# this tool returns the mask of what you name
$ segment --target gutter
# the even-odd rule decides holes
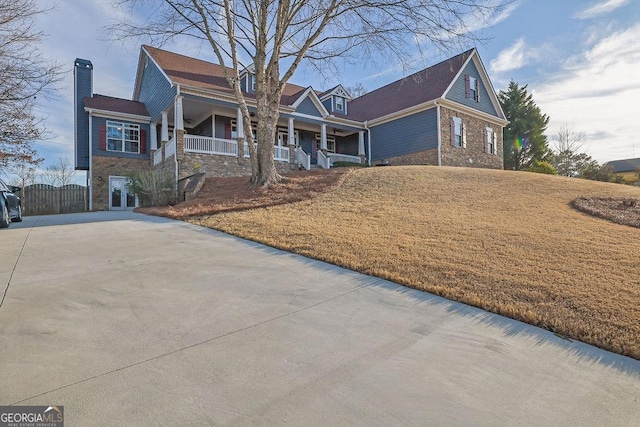
[[[364,121],[364,127],[367,132],[368,152],[367,161],[368,159],[368,166],[371,166],[372,155],[371,152],[371,135],[370,130],[368,127],[368,121]]]
[[[437,100],[435,100],[434,103],[436,105],[437,111],[437,123],[438,127],[437,130],[437,140],[438,146],[437,144],[438,160],[438,166],[441,166],[441,133],[442,129],[441,122],[441,107]]]
[[[93,209],[93,177],[92,172],[93,174],[92,165],[92,146],[93,142],[92,141],[93,137],[92,118],[92,113],[93,112],[89,111],[89,169],[88,173],[89,187],[89,211],[91,212]]]
[[[178,179],[179,177],[178,158],[177,135],[175,127],[175,105],[174,108],[174,132],[175,146],[176,144],[174,157],[175,165],[175,184],[176,198],[176,202],[178,202],[179,192],[179,186]],[[176,87],[177,92],[176,97],[181,96],[180,84],[178,84]],[[183,140],[184,138],[184,124],[183,126]],[[212,130],[215,132],[215,129]],[[184,117],[184,113],[183,114]]]

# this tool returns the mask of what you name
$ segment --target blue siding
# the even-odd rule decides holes
[[[382,160],[388,158],[436,148],[438,147],[437,135],[438,131],[437,116],[437,109],[433,108],[428,110],[376,126],[371,128],[371,142],[372,160]]]
[[[145,60],[146,65],[143,71],[140,85],[140,89],[137,100],[144,103],[149,113],[152,122],[156,122],[160,117],[162,112],[172,104],[176,95],[176,88],[172,86],[167,79],[157,67],[154,62],[150,60]]]
[[[92,97],[92,64],[89,60],[75,59],[74,68],[75,123],[76,127],[75,132],[75,144],[74,148],[75,166],[76,170],[89,170],[89,118],[88,114],[84,109],[83,97]]]
[[[446,97],[448,99],[493,115],[498,116],[496,111],[491,102],[487,88],[480,77],[478,70],[473,61],[470,61],[462,72],[458,79],[451,88]],[[474,100],[466,97],[466,88],[465,75],[468,75],[477,79],[479,83],[480,95],[480,103]]]
[[[296,111],[300,113],[309,115],[322,117],[322,115],[313,102],[308,96],[307,98],[302,101],[297,108]]]
[[[357,133],[344,137],[336,137],[337,150],[336,151],[341,154],[358,155],[358,144],[359,136]]]
[[[150,159],[150,125],[141,123],[129,122],[125,120],[109,119],[106,118],[93,116],[92,123],[92,145],[93,155],[98,156],[104,156],[120,158],[145,159]],[[99,149],[100,135],[100,128],[106,125],[107,120],[140,125],[140,129],[146,131],[146,154],[138,154],[119,152],[107,151]]]
[[[331,97],[323,101],[322,102],[322,103],[327,110],[327,111],[332,112],[332,99]]]

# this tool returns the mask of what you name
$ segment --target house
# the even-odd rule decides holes
[[[613,172],[621,178],[622,182],[629,183],[633,183],[640,182],[640,158],[633,158],[631,159],[625,159],[613,161],[608,162],[606,165],[611,167]]]
[[[503,168],[502,129],[507,123],[485,68],[475,48],[354,99],[341,84],[323,92],[292,84],[285,86],[280,106],[280,116],[274,151],[277,168],[281,173],[292,169],[317,167],[328,168],[336,161],[398,165],[419,164]],[[203,172],[207,176],[241,176],[250,174],[249,150],[243,135],[242,116],[219,65],[148,46],[141,46],[132,100],[93,94],[93,66],[89,60],[76,59],[74,68],[75,114],[75,169],[88,171],[91,209],[126,209],[136,205],[135,197],[127,193],[126,180],[133,172],[147,168],[171,168],[181,183],[195,174]],[[242,88],[247,98],[250,111],[255,113],[255,80],[253,70],[250,66],[241,73]]]

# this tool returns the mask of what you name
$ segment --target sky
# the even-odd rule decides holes
[[[481,40],[448,52],[427,49],[426,55],[414,57],[410,71],[384,60],[367,61],[365,65],[345,65],[332,81],[303,65],[290,82],[320,90],[328,89],[340,83],[347,87],[361,83],[370,91],[403,77],[409,72],[425,68],[471,47],[476,46],[497,92],[506,89],[511,80],[527,86],[535,102],[550,119],[548,134],[551,147],[558,128],[565,125],[585,136],[582,149],[601,163],[618,159],[640,157],[640,63],[640,0],[514,0],[505,10],[483,25],[470,18],[468,26]],[[60,156],[73,159],[73,65],[75,58],[89,59],[94,65],[94,93],[131,99],[140,47],[149,40],[112,42],[105,27],[133,12],[114,5],[112,0],[57,0],[54,9],[37,17],[36,26],[46,35],[41,44],[42,58],[48,58],[64,66],[64,78],[51,100],[42,100],[37,113],[44,118],[50,137],[34,144],[45,161],[43,167],[54,164]],[[212,61],[211,51],[197,44],[187,44],[183,42],[166,44],[164,49]]]

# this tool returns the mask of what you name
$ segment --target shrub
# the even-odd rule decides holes
[[[341,161],[337,161],[332,163],[331,167],[335,168],[336,167],[364,167],[367,165],[365,164],[357,163],[353,162]]]
[[[557,172],[553,166],[548,162],[535,160],[532,164],[528,166],[525,170],[529,172],[540,173],[544,174],[557,175]]]
[[[168,169],[153,169],[146,171],[141,171],[129,177],[130,181],[127,185],[127,190],[137,195],[140,203],[142,207],[163,206],[173,204],[176,202],[175,177],[173,173]]]

